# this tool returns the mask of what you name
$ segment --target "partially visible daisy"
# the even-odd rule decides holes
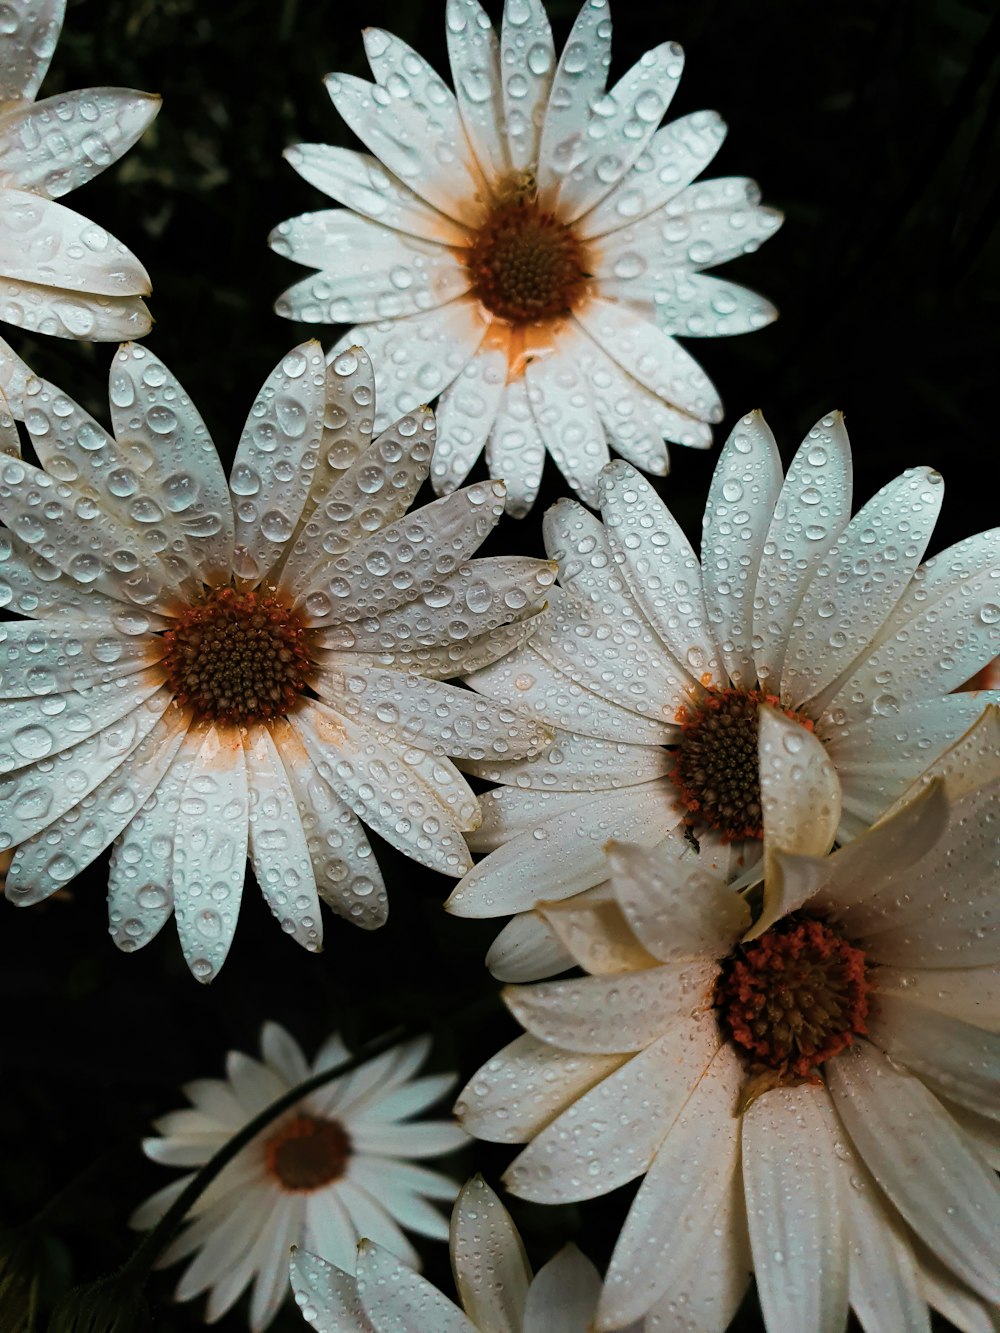
[[[927,1301],[964,1328],[990,1328],[990,1303],[1000,1300],[1000,1188],[991,1168],[1000,1165],[1000,1027],[997,983],[1000,954],[996,829],[1000,811],[1000,712],[994,708],[925,775],[895,812],[832,856],[822,855],[836,831],[836,809],[818,810],[797,777],[805,752],[829,764],[818,741],[765,705],[760,728],[767,873],[761,900],[739,896],[676,835],[653,852],[624,843],[609,846],[615,902],[602,923],[592,914],[558,903],[550,913],[589,977],[508,989],[505,999],[527,1032],[475,1074],[455,1108],[467,1129],[485,1139],[529,1143],[504,1177],[512,1193],[546,1204],[593,1198],[644,1175],[613,1253],[596,1323],[602,1331],[648,1314],[647,1329],[724,1331],[754,1271],[767,1328],[839,1331],[852,1305],[866,1330],[927,1329]]]
[[[603,843],[612,838],[651,844],[684,825],[707,861],[737,876],[759,856],[762,819],[757,764],[758,704],[771,703],[821,741],[833,766],[816,774],[817,798],[841,803],[837,840],[844,843],[868,827],[925,767],[1000,694],[951,693],[1000,649],[1000,528],[968,538],[921,564],[944,495],[941,476],[927,468],[912,468],[885,486],[851,519],[851,451],[841,415],[826,416],[810,431],[784,477],[774,439],[758,412],[738,423],[720,456],[706,504],[700,563],[678,525],[648,483],[624,463],[613,463],[602,476],[602,522],[576,503],[561,501],[545,517],[546,548],[559,565],[561,591],[529,644],[467,679],[484,694],[531,710],[558,728],[552,749],[526,762],[472,762],[472,773],[506,785],[483,798],[484,819],[469,844],[490,854],[461,882],[447,905],[459,915],[488,916],[528,912],[537,898],[563,898],[597,888],[606,878]],[[537,917],[516,918],[494,947],[489,963],[506,980],[533,980],[570,964]]]
[[[160,98],[128,89],[102,87],[69,92],[34,101],[58,41],[66,0],[13,0],[5,5],[0,46],[0,318],[29,332],[82,340],[115,342],[147,333],[152,323],[141,297],[150,293],[149,277],[141,264],[121,242],[87,219],[54,201],[111,166],[137,141],[159,111]],[[0,387],[18,414],[29,370],[4,341],[0,340]]]
[[[427,1200],[453,1200],[458,1186],[449,1178],[413,1161],[452,1151],[468,1140],[451,1120],[409,1121],[446,1093],[455,1081],[452,1074],[413,1077],[428,1055],[431,1042],[422,1038],[404,1044],[329,1082],[276,1120],[230,1162],[199,1199],[184,1230],[157,1261],[161,1267],[195,1255],[177,1286],[177,1300],[187,1300],[207,1291],[206,1321],[219,1319],[253,1282],[248,1321],[254,1333],[265,1328],[289,1293],[288,1259],[293,1244],[319,1250],[340,1265],[353,1265],[358,1239],[368,1236],[412,1267],[420,1260],[401,1228],[443,1240],[449,1235],[446,1219]],[[143,1141],[146,1156],[169,1167],[199,1167],[208,1161],[234,1133],[296,1084],[349,1058],[349,1052],[336,1034],[325,1041],[311,1067],[294,1039],[275,1022],[262,1028],[260,1062],[238,1051],[228,1052],[225,1079],[199,1079],[183,1088],[193,1108],[171,1112],[154,1123],[160,1137]],[[138,1229],[152,1228],[193,1177],[186,1174],[152,1196],[134,1213],[130,1224]]]
[[[500,483],[476,484],[414,512],[406,512],[429,468],[435,420],[427,409],[405,416],[372,442],[373,374],[363,351],[343,353],[327,368],[319,345],[310,341],[288,353],[267,379],[248,416],[227,486],[214,446],[191,400],[161,362],[138,344],[123,347],[114,358],[109,386],[114,437],[54,387],[32,379],[26,393],[26,425],[42,468],[16,457],[16,434],[0,438],[0,572],[0,602],[26,619],[0,623],[0,848],[16,847],[5,891],[16,904],[35,903],[75,877],[113,842],[109,883],[109,926],[119,948],[140,948],[175,914],[185,958],[200,981],[217,975],[234,936],[248,855],[262,893],[286,932],[311,950],[322,944],[319,898],[365,929],[382,925],[387,911],[385,889],[360,821],[430,869],[458,876],[472,864],[462,835],[479,823],[478,801],[448,758],[525,755],[545,742],[546,731],[533,719],[441,681],[496,659],[525,638],[554,574],[546,562],[514,557],[469,560],[504,511]]]
[[[291,1282],[304,1319],[316,1333],[397,1333],[404,1328],[434,1333],[584,1333],[591,1331],[602,1284],[595,1268],[575,1246],[567,1245],[533,1277],[518,1231],[501,1201],[480,1175],[463,1186],[453,1209],[450,1238],[452,1266],[461,1308],[379,1245],[363,1239],[355,1263],[347,1271],[303,1250],[291,1259]]]
[[[363,35],[375,84],[341,73],[327,78],[334,107],[375,156],[319,145],[297,145],[286,156],[305,179],[345,206],[284,221],[270,237],[276,251],[319,271],[283,293],[277,313],[307,323],[356,324],[337,346],[362,343],[375,359],[385,421],[440,393],[440,429],[431,476],[439,494],[459,486],[485,446],[490,474],[507,482],[509,513],[524,515],[537,496],[546,448],[571,486],[590,504],[610,445],[635,464],[658,475],[669,470],[665,440],[706,448],[722,407],[712,383],[675,337],[710,337],[756,330],[776,317],[773,306],[753,292],[702,272],[759,246],[780,225],[781,215],[761,206],[754,182],[733,176],[692,184],[721,146],[726,127],[714,112],[697,112],[658,128],[682,74],[683,52],[671,41],[652,49],[608,91],[611,27],[608,0],[586,0],[557,64],[549,21],[539,0],[507,0],[499,39],[477,0],[448,0],[446,26],[454,93],[407,43],[377,28]]]

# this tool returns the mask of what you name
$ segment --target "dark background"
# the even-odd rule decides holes
[[[612,81],[647,48],[672,37],[687,49],[687,69],[669,115],[714,106],[730,124],[730,135],[708,175],[747,174],[761,181],[765,201],[786,211],[785,227],[761,251],[718,272],[763,292],[783,311],[778,323],[752,336],[687,343],[722,390],[728,413],[718,443],[740,413],[762,407],[787,461],[807,428],[831,406],[845,409],[854,447],[858,504],[905,466],[926,463],[942,468],[949,488],[932,551],[996,521],[996,427],[987,394],[996,358],[998,23],[987,0],[780,0],[642,5],[617,2]],[[105,1163],[69,1195],[48,1229],[46,1298],[114,1267],[130,1250],[126,1221],[134,1205],[173,1176],[142,1158],[136,1146],[153,1116],[182,1105],[179,1083],[221,1071],[226,1048],[255,1051],[261,1021],[279,1019],[312,1051],[331,1028],[360,1042],[405,1019],[424,1017],[438,1034],[434,1063],[468,1076],[515,1032],[480,961],[496,926],[450,918],[439,909],[449,884],[399,857],[372,837],[391,892],[387,928],[369,935],[327,915],[325,955],[307,956],[281,933],[249,882],[232,953],[219,981],[204,989],[186,973],[172,924],[140,955],[119,955],[106,933],[103,891],[107,857],[56,899],[24,911],[2,904],[0,982],[5,1064],[0,1126],[6,1164],[0,1189],[0,1222],[20,1222],[98,1158]],[[331,69],[365,74],[359,29],[363,21],[398,32],[445,70],[442,0],[370,0],[356,8],[310,0],[71,0],[65,30],[43,92],[117,83],[163,94],[164,108],[151,130],[123,162],[65,201],[129,244],[153,275],[155,329],[148,339],[199,405],[227,466],[255,391],[285,350],[314,331],[275,317],[272,300],[306,271],[269,253],[264,238],[285,217],[331,205],[282,162],[282,149],[299,141],[351,144],[319,81]],[[569,1237],[603,1265],[634,1190],[630,1188],[576,1208],[552,1209],[510,1202],[536,1268]],[[109,348],[20,338],[10,339],[31,365],[105,420]],[[717,451],[701,455],[677,447],[661,492],[694,537]],[[540,515],[563,488],[551,464],[532,517],[502,524],[489,549],[541,553]],[[162,1329],[200,1327],[201,1303],[168,1304],[179,1269],[153,1279]],[[480,1167],[495,1185],[511,1151],[477,1144],[452,1164],[458,1180]],[[429,1275],[449,1290],[444,1246],[425,1245]],[[576,10],[575,0],[550,0],[559,46]],[[735,1327],[761,1328],[751,1299]],[[302,1329],[294,1308],[286,1308],[274,1328]],[[239,1306],[219,1328],[247,1326]]]

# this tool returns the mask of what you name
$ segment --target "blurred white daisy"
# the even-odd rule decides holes
[[[602,1285],[594,1265],[573,1245],[567,1245],[533,1277],[521,1239],[505,1207],[480,1175],[463,1186],[453,1209],[450,1239],[452,1265],[461,1308],[379,1245],[362,1240],[355,1265],[347,1271],[305,1251],[297,1251],[291,1265],[292,1286],[304,1319],[316,1333],[398,1333],[402,1329],[419,1329],[428,1333],[590,1333]]]
[[[540,0],[507,0],[499,39],[477,0],[448,0],[446,25],[454,93],[407,43],[377,28],[363,34],[375,84],[341,73],[326,79],[335,108],[375,156],[319,145],[298,145],[286,154],[297,172],[346,208],[307,214],[280,224],[270,239],[276,251],[319,271],[283,293],[277,313],[309,323],[356,324],[338,346],[361,342],[374,357],[385,419],[442,393],[432,482],[440,494],[461,484],[485,445],[490,475],[507,481],[509,513],[523,516],[537,496],[546,448],[571,486],[590,504],[610,444],[634,464],[659,475],[669,470],[665,440],[706,448],[722,407],[713,385],[675,336],[717,336],[757,329],[775,318],[774,308],[755,293],[702,272],[755,248],[779,227],[780,214],[761,207],[754,182],[735,176],[691,184],[721,146],[726,127],[714,112],[696,112],[658,129],[682,74],[683,52],[671,41],[650,51],[607,92],[611,26],[607,0],[587,0],[557,64],[550,27]]]
[[[757,764],[757,708],[768,701],[820,738],[832,763],[810,779],[836,787],[842,810],[836,838],[843,844],[872,823],[927,764],[970,725],[997,693],[951,693],[1000,649],[1000,528],[968,538],[921,564],[943,498],[942,478],[927,468],[910,469],[884,487],[851,519],[851,451],[841,415],[826,416],[810,431],[784,477],[774,439],[758,412],[738,423],[721,454],[706,504],[700,564],[682,531],[649,484],[624,463],[612,463],[602,476],[602,523],[578,504],[562,500],[545,517],[546,548],[559,563],[561,592],[528,645],[467,679],[484,694],[533,711],[558,729],[551,750],[525,762],[471,762],[468,770],[505,786],[482,797],[484,819],[469,844],[489,854],[458,886],[448,906],[459,915],[486,916],[528,912],[537,898],[557,899],[596,889],[607,877],[603,845],[610,837],[651,845],[685,822],[707,862],[736,877],[760,855],[761,813]],[[489,964],[506,980],[527,980],[557,972],[570,961],[536,917],[515,918],[494,947]]]
[[[4,5],[0,49],[0,319],[31,333],[94,341],[118,341],[148,333],[152,323],[141,297],[151,292],[147,271],[124,245],[93,222],[53,201],[82,185],[118,160],[138,139],[159,111],[160,98],[128,89],[102,87],[57,94],[36,103],[35,98],[46,73],[62,27],[66,0],[12,0]],[[6,343],[0,339],[0,387],[19,416],[28,369]]]
[[[989,1305],[1000,1297],[1000,1132],[999,916],[995,829],[1000,815],[1000,712],[993,707],[885,820],[830,857],[822,855],[836,831],[836,808],[817,809],[795,773],[804,749],[829,763],[818,740],[764,707],[760,731],[767,876],[754,923],[751,908],[676,835],[653,852],[625,843],[610,846],[616,920],[558,905],[551,914],[590,977],[508,989],[505,999],[527,1032],[478,1071],[455,1108],[469,1132],[501,1142],[530,1142],[504,1177],[512,1193],[542,1203],[588,1200],[644,1175],[612,1255],[596,1326],[606,1330],[649,1313],[646,1329],[722,1333],[754,1274],[768,1329],[842,1330],[851,1305],[867,1330],[929,1330],[927,1301],[964,1329],[991,1327]]]
[[[122,347],[111,366],[112,436],[54,387],[31,379],[26,392],[26,425],[42,468],[16,457],[17,431],[0,438],[0,602],[26,618],[0,623],[0,848],[16,847],[5,891],[16,904],[36,903],[78,874],[112,842],[108,913],[115,942],[129,951],[149,942],[174,910],[185,956],[196,978],[210,981],[226,957],[235,931],[248,854],[260,888],[285,931],[311,950],[322,942],[319,896],[349,920],[370,929],[386,919],[386,893],[360,820],[424,865],[457,876],[472,864],[462,835],[479,821],[478,802],[447,756],[525,755],[547,739],[538,722],[441,680],[495,659],[522,641],[554,575],[550,564],[525,558],[468,559],[503,513],[503,487],[484,481],[411,513],[406,511],[429,469],[435,422],[427,408],[405,416],[372,442],[372,367],[362,351],[344,353],[328,369],[316,342],[292,350],[273,371],[250,410],[227,485],[214,446],[190,399],[160,361],[138,344]]]
[[[449,1152],[467,1142],[465,1133],[450,1120],[409,1121],[442,1097],[455,1082],[452,1074],[413,1077],[430,1052],[428,1038],[405,1043],[321,1087],[277,1119],[231,1161],[197,1201],[186,1227],[157,1260],[160,1268],[195,1254],[177,1287],[177,1300],[186,1300],[208,1291],[206,1321],[220,1319],[253,1281],[248,1321],[255,1333],[269,1323],[289,1292],[289,1249],[295,1244],[318,1250],[342,1265],[353,1265],[358,1239],[369,1237],[411,1266],[420,1260],[401,1228],[439,1239],[448,1238],[447,1221],[427,1200],[453,1200],[458,1185],[438,1172],[414,1164],[414,1160]],[[311,1067],[294,1039],[277,1023],[266,1023],[261,1035],[261,1062],[236,1050],[228,1053],[225,1079],[199,1079],[183,1088],[193,1108],[172,1112],[154,1123],[160,1137],[143,1140],[144,1152],[154,1161],[173,1167],[200,1167],[266,1106],[311,1075],[349,1059],[349,1053],[336,1034],[324,1043]],[[153,1227],[193,1177],[188,1173],[149,1198],[132,1216],[131,1225],[140,1230]]]

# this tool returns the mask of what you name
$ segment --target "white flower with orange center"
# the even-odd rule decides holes
[[[469,771],[505,785],[481,798],[485,816],[469,845],[489,853],[459,885],[448,904],[459,915],[484,916],[529,912],[535,900],[606,894],[603,845],[610,837],[651,845],[683,824],[706,860],[734,878],[751,871],[759,856],[762,816],[757,763],[757,711],[768,702],[821,741],[832,766],[815,776],[843,806],[836,836],[844,844],[871,824],[927,764],[972,723],[996,692],[951,693],[1000,648],[1000,528],[969,538],[921,564],[942,500],[942,478],[928,468],[910,469],[884,487],[851,519],[851,454],[841,415],[826,416],[810,431],[783,478],[777,447],[761,416],[755,412],[738,423],[720,456],[706,504],[700,564],[681,529],[648,483],[624,463],[612,463],[602,476],[602,523],[578,504],[562,500],[545,517],[546,547],[559,564],[561,589],[531,642],[468,680],[485,695],[530,709],[558,729],[551,749],[527,762],[471,762]],[[570,958],[537,918],[521,915],[509,925],[489,956],[494,971],[506,980],[531,980],[568,967]]]
[[[929,1329],[928,1302],[963,1329],[991,1327],[1000,1284],[1000,1134],[1000,1029],[997,980],[1000,955],[996,829],[1000,811],[1000,710],[992,707],[876,826],[828,857],[837,826],[837,804],[817,805],[801,776],[805,764],[831,764],[819,741],[765,705],[760,736],[766,875],[762,894],[739,895],[676,833],[651,851],[630,843],[609,845],[613,894],[601,917],[571,902],[542,908],[588,977],[508,989],[504,998],[527,1032],[479,1070],[455,1107],[467,1130],[485,1139],[528,1144],[504,1177],[512,1193],[545,1204],[594,1198],[643,1176],[611,1258],[596,1323],[602,1331],[648,1314],[645,1328],[681,1333],[723,1333],[755,1274],[766,1327],[840,1333],[852,1306],[864,1328],[882,1331]]]
[[[29,332],[66,338],[114,342],[148,333],[152,322],[141,298],[150,292],[149,276],[134,255],[104,229],[54,201],[85,183],[119,159],[137,141],[159,110],[160,98],[132,90],[106,87],[79,90],[34,101],[58,41],[66,0],[13,0],[5,5],[0,45],[0,318]],[[18,414],[29,370],[4,341],[0,340],[0,387]]]
[[[519,1233],[501,1200],[479,1175],[463,1186],[453,1209],[450,1234],[451,1261],[461,1307],[379,1245],[362,1240],[355,1265],[346,1271],[306,1251],[297,1251],[291,1262],[292,1285],[305,1322],[318,1333],[400,1333],[401,1329],[439,1333],[591,1333],[602,1283],[592,1263],[573,1245],[566,1245],[533,1277]]]
[[[453,1074],[413,1077],[430,1052],[427,1038],[405,1043],[326,1084],[276,1120],[235,1156],[197,1201],[184,1230],[163,1252],[158,1267],[195,1255],[178,1284],[177,1300],[187,1300],[207,1291],[206,1321],[218,1320],[253,1282],[248,1321],[254,1333],[266,1327],[290,1292],[288,1270],[290,1246],[317,1249],[338,1264],[352,1267],[358,1239],[367,1236],[412,1267],[420,1260],[401,1228],[438,1239],[448,1238],[447,1221],[427,1200],[453,1200],[458,1188],[453,1180],[414,1161],[452,1151],[468,1141],[463,1131],[450,1120],[410,1121],[447,1092],[454,1082]],[[203,1166],[240,1128],[304,1079],[347,1060],[348,1052],[336,1034],[325,1041],[311,1067],[294,1039],[276,1023],[266,1023],[262,1032],[260,1062],[236,1050],[228,1053],[225,1079],[199,1079],[183,1089],[193,1107],[162,1116],[154,1125],[161,1137],[144,1140],[146,1156],[169,1167]],[[152,1196],[133,1214],[131,1225],[141,1230],[153,1227],[193,1177],[186,1174]]]
[[[364,44],[376,83],[337,73],[326,80],[334,106],[374,156],[321,145],[299,145],[286,154],[297,171],[345,208],[303,215],[280,224],[270,239],[276,251],[319,271],[284,292],[277,313],[305,322],[355,325],[338,346],[361,342],[374,358],[385,420],[441,393],[438,438],[431,476],[439,494],[460,485],[485,446],[490,473],[508,484],[507,511],[523,516],[537,496],[546,449],[573,488],[591,504],[609,446],[647,472],[667,472],[666,440],[706,448],[722,411],[718,395],[699,365],[675,339],[744,333],[769,323],[777,312],[757,294],[702,272],[757,247],[778,229],[780,214],[761,207],[754,182],[735,176],[692,184],[720,148],[726,129],[715,112],[697,112],[659,128],[681,75],[684,53],[671,41],[653,49],[607,91],[611,25],[607,0],[587,0],[557,64],[549,22],[539,0],[507,0],[499,39],[477,0],[447,0],[447,39],[455,92],[405,42],[381,30],[367,29]]]
[[[17,847],[7,875],[6,896],[20,904],[36,903],[75,877],[110,844],[109,917],[116,944],[128,951],[147,944],[174,911],[187,964],[203,982],[217,975],[234,936],[248,855],[261,890],[285,931],[310,950],[321,945],[320,897],[351,922],[373,929],[387,916],[386,891],[360,821],[427,867],[458,876],[472,864],[462,835],[479,821],[477,800],[449,758],[526,755],[547,740],[540,723],[442,680],[500,657],[526,637],[555,572],[549,564],[525,558],[468,559],[503,513],[503,486],[485,481],[411,513],[406,512],[429,469],[435,421],[427,409],[405,416],[372,441],[373,371],[363,351],[343,353],[327,368],[319,345],[310,341],[288,353],[266,381],[248,416],[227,486],[214,446],[191,401],[161,362],[138,344],[121,348],[111,369],[112,436],[56,388],[32,379],[26,393],[26,426],[41,468],[21,458],[12,421],[0,429],[0,603],[24,618],[0,623],[0,851]]]

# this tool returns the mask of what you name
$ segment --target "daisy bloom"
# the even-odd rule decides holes
[[[276,251],[318,271],[282,294],[277,313],[302,322],[356,324],[338,346],[361,342],[373,356],[386,419],[440,393],[439,434],[431,476],[439,494],[461,485],[485,445],[490,475],[506,480],[508,512],[522,517],[537,496],[546,447],[571,486],[591,504],[610,443],[636,465],[660,475],[669,470],[665,440],[706,448],[722,407],[713,385],[675,336],[708,337],[752,331],[775,318],[774,307],[754,293],[702,272],[759,246],[780,225],[780,214],[761,207],[755,183],[735,176],[691,184],[721,146],[726,129],[715,112],[697,112],[658,128],[682,74],[683,52],[674,42],[658,45],[606,91],[612,28],[607,0],[586,0],[558,62],[547,17],[539,0],[507,0],[499,39],[477,0],[447,0],[446,25],[454,93],[406,42],[373,28],[363,36],[375,84],[341,73],[326,79],[334,106],[374,156],[321,145],[298,145],[286,154],[298,173],[345,207],[301,216],[278,225],[270,240]]]
[[[480,1175],[465,1184],[455,1203],[451,1221],[450,1252],[461,1308],[378,1244],[362,1240],[356,1262],[347,1272],[315,1255],[299,1250],[291,1261],[291,1281],[303,1317],[315,1333],[398,1333],[405,1328],[437,1333],[591,1333],[602,1282],[595,1268],[575,1246],[567,1245],[533,1277],[518,1231],[503,1204]]]
[[[176,1288],[179,1301],[207,1292],[206,1321],[220,1319],[253,1281],[249,1320],[253,1332],[265,1328],[289,1293],[288,1262],[292,1244],[318,1250],[341,1265],[353,1265],[358,1238],[368,1236],[412,1267],[420,1260],[401,1228],[443,1240],[448,1236],[447,1221],[427,1200],[453,1200],[456,1183],[440,1173],[414,1164],[414,1160],[449,1152],[467,1142],[465,1133],[450,1120],[409,1121],[445,1094],[455,1081],[452,1074],[413,1077],[430,1052],[429,1038],[407,1042],[326,1084],[274,1121],[225,1167],[192,1208],[186,1228],[163,1252],[158,1267],[195,1255]],[[193,1107],[169,1113],[154,1124],[161,1137],[145,1139],[142,1146],[149,1159],[172,1167],[201,1167],[243,1126],[295,1085],[350,1058],[348,1051],[336,1034],[324,1043],[311,1067],[294,1039],[277,1023],[266,1023],[262,1029],[260,1062],[239,1051],[228,1052],[225,1079],[200,1079],[183,1088]],[[193,1177],[186,1174],[152,1196],[132,1215],[132,1227],[152,1228]]]
[[[484,694],[534,711],[558,729],[551,749],[529,762],[472,762],[470,771],[505,785],[483,797],[484,821],[470,840],[474,849],[491,853],[460,883],[447,906],[462,916],[526,913],[538,898],[556,899],[598,889],[607,876],[602,844],[612,838],[654,845],[670,830],[685,827],[708,861],[737,878],[759,858],[762,818],[757,762],[757,715],[762,701],[781,709],[804,733],[818,737],[831,764],[814,773],[818,795],[841,803],[837,838],[842,844],[868,827],[928,764],[971,725],[997,693],[951,693],[1000,649],[1000,529],[974,536],[920,564],[943,498],[942,478],[927,468],[910,469],[888,484],[851,519],[851,452],[841,415],[826,416],[810,431],[784,477],[774,439],[758,412],[741,419],[720,455],[705,509],[701,562],[651,486],[625,463],[612,463],[601,477],[603,523],[578,504],[562,500],[545,517],[546,548],[559,565],[561,591],[528,645],[467,679]],[[529,980],[557,972],[571,961],[537,917],[513,921],[494,947],[489,963],[504,980]]]
[[[159,111],[160,98],[128,89],[103,87],[74,91],[35,101],[59,38],[66,0],[12,0],[5,4],[0,47],[0,318],[30,333],[93,341],[118,341],[148,333],[152,323],[141,297],[150,293],[149,275],[125,245],[83,216],[54,201],[93,178],[120,158],[138,139]],[[20,416],[21,400],[29,370],[6,343],[0,339],[0,387]]]
[[[409,514],[407,509],[429,470],[435,422],[427,408],[405,416],[372,442],[373,372],[364,352],[345,352],[327,368],[319,344],[309,341],[288,353],[267,379],[249,413],[227,486],[212,440],[190,400],[159,359],[134,343],[116,353],[109,380],[113,436],[54,387],[32,379],[26,390],[26,425],[41,468],[16,456],[17,434],[0,437],[0,603],[26,618],[0,623],[0,850],[17,846],[7,877],[6,895],[20,905],[38,902],[78,874],[110,844],[109,919],[115,943],[129,951],[149,942],[174,910],[185,958],[199,980],[215,977],[233,941],[248,855],[262,893],[285,931],[310,950],[322,944],[319,896],[348,920],[370,929],[383,923],[387,910],[384,886],[360,820],[432,870],[459,876],[471,863],[463,836],[480,819],[476,799],[449,759],[527,754],[547,739],[540,723],[441,680],[492,660],[522,641],[554,575],[548,563],[522,558],[468,559],[503,513],[503,487],[484,481]]]
[[[475,1074],[456,1108],[467,1129],[483,1138],[529,1143],[504,1177],[513,1194],[547,1203],[594,1198],[644,1175],[611,1258],[596,1323],[603,1330],[648,1314],[647,1330],[722,1332],[741,1300],[753,1268],[767,1328],[840,1333],[851,1306],[872,1333],[929,1329],[928,1302],[965,1330],[991,1327],[988,1304],[1000,1300],[1000,1190],[992,1168],[1000,1164],[1000,1029],[997,982],[1000,951],[996,830],[1000,809],[1000,711],[993,707],[917,784],[908,800],[848,846],[826,857],[837,828],[837,803],[817,805],[801,775],[807,764],[831,764],[820,742],[779,712],[763,706],[760,739],[766,874],[762,897],[739,895],[675,833],[653,853],[630,843],[609,845],[615,903],[601,924],[593,913],[557,903],[550,915],[590,976],[509,989],[505,999],[527,1032]]]

